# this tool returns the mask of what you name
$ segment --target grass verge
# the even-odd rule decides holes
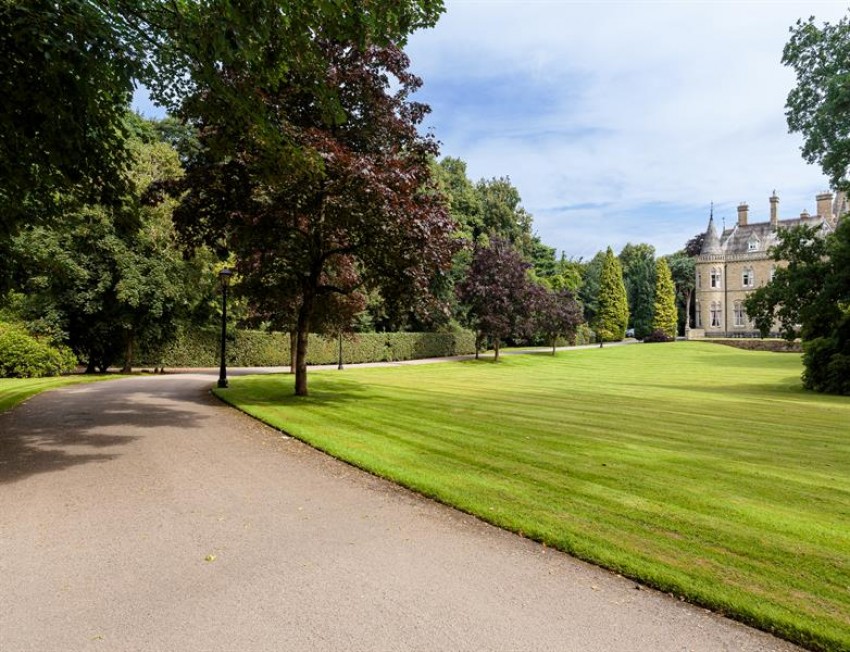
[[[800,387],[800,355],[742,351],[703,343],[683,343],[604,348],[551,355],[506,356],[499,364],[485,361],[312,373],[310,398],[292,397],[292,376],[240,377],[217,395],[247,412],[337,457],[496,524],[817,650],[849,650],[850,642],[850,399],[806,393]]]
[[[103,375],[87,376],[70,376],[35,378],[22,379],[12,378],[0,378],[0,413],[5,412],[30,397],[43,391],[69,385],[117,378],[115,375],[107,376]]]

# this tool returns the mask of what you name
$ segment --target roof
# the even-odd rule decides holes
[[[701,255],[707,254],[722,255],[748,253],[752,251],[765,252],[778,243],[778,230],[787,229],[803,224],[819,226],[823,229],[828,231],[832,230],[830,223],[821,216],[779,220],[776,226],[769,222],[756,223],[743,226],[736,224],[733,228],[724,230],[718,238],[713,222],[713,217],[710,219],[701,251]],[[750,244],[752,240],[755,244],[756,249],[750,250]]]

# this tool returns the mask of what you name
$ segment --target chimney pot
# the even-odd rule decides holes
[[[744,203],[740,203],[737,209],[738,213],[738,226],[746,226],[748,221],[748,204]]]

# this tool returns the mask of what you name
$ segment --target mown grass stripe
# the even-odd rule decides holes
[[[570,352],[562,355],[505,356],[501,364],[479,361],[412,367],[359,369],[313,374],[311,398],[293,398],[290,378],[236,378],[221,397],[327,452],[502,526],[774,632],[815,649],[850,650],[850,399],[809,394],[800,390],[800,355],[748,352],[698,343],[678,343],[667,346],[639,346]]]

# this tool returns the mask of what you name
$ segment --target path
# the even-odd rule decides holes
[[[161,652],[362,650],[371,652],[420,650],[683,651],[792,651],[793,646],[560,554],[419,497],[327,457],[220,404],[207,393],[216,375],[193,374],[134,378],[77,386],[43,394],[0,416],[0,649],[5,652],[128,651]]]

